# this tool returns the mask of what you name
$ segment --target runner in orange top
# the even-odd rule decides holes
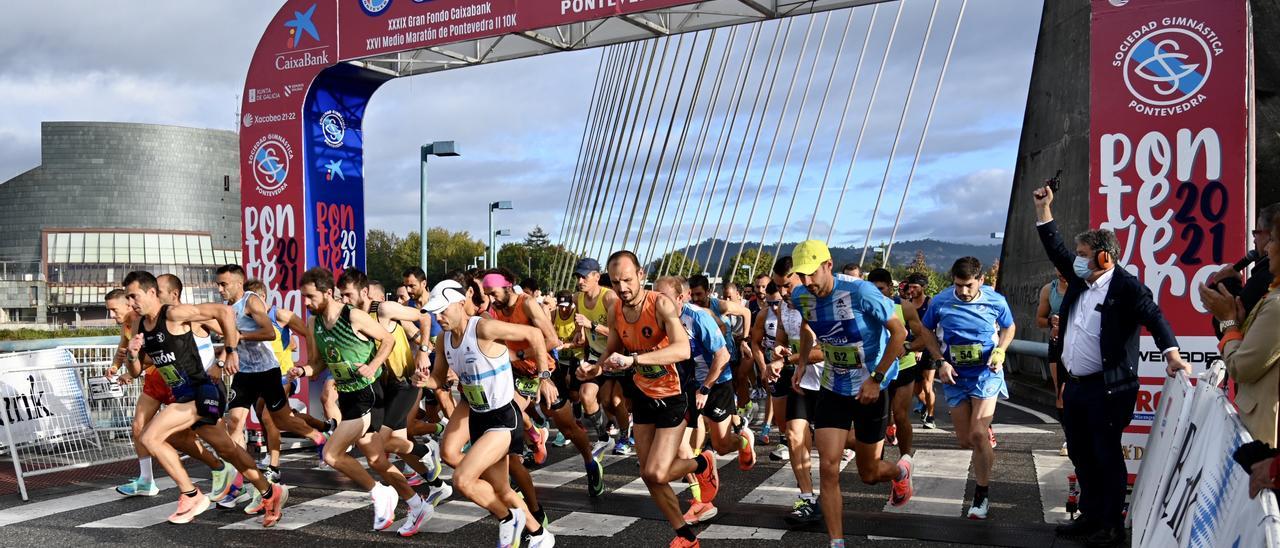
[[[713,500],[718,489],[718,475],[714,455],[709,450],[692,459],[677,459],[677,451],[683,437],[687,404],[674,363],[689,359],[691,352],[687,334],[679,317],[679,306],[666,297],[640,287],[646,275],[636,256],[631,251],[617,251],[607,261],[608,273],[619,298],[611,313],[611,325],[606,351],[598,365],[609,370],[632,369],[636,388],[629,396],[633,416],[635,444],[641,465],[641,475],[655,503],[676,531],[671,547],[697,547],[700,543],[691,528],[684,520],[675,494],[669,486],[670,482],[692,473],[696,475],[704,501]]]

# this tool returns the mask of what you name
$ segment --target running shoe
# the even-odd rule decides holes
[[[612,438],[616,439],[620,437],[621,432],[616,424],[610,423],[607,430],[607,435]]]
[[[782,461],[789,460],[789,449],[784,443],[779,443],[771,453],[770,451],[770,459],[773,461]]]
[[[929,415],[925,414],[922,420],[922,427],[925,429],[936,429],[937,427],[933,415]]]
[[[1068,448],[1066,442],[1063,442],[1063,443],[1059,452],[1060,457],[1061,456],[1069,456]]]
[[[177,509],[173,514],[168,517],[168,522],[176,524],[185,524],[191,522],[195,517],[208,509],[211,503],[210,499],[205,494],[197,491],[197,496],[191,497],[180,493]]]
[[[629,456],[634,454],[632,438],[628,437],[619,440],[615,445],[613,450],[613,454],[619,456]]]
[[[245,507],[244,512],[250,515],[256,515],[263,512],[265,508],[262,494],[255,486],[250,485],[248,489],[250,493],[251,500],[249,504]]]
[[[281,473],[278,469],[274,469],[268,468],[260,471],[261,473],[270,483],[277,484],[281,483]]]
[[[281,518],[283,508],[288,498],[288,488],[283,485],[271,485],[272,496],[269,498],[263,497],[263,504],[264,512],[262,524],[266,528],[272,527],[278,523]]]
[[[233,484],[228,494],[221,499],[217,501],[217,505],[223,509],[233,509],[241,503],[251,500],[252,494],[244,487]]]
[[[321,443],[315,445],[315,450],[317,455],[320,460],[322,465],[325,464],[324,459],[324,449],[329,437],[329,433],[321,433],[323,439]]]
[[[522,535],[525,527],[526,519],[524,513],[515,509],[510,509],[510,516],[505,520],[499,522],[498,548],[519,548]]]
[[[740,471],[750,471],[755,465],[756,461],[754,436],[751,430],[744,424],[739,433],[741,440],[738,458]]]
[[[610,437],[605,439],[599,440],[592,443],[592,455],[603,455],[609,448],[614,446],[614,440]]]
[[[526,434],[529,436],[529,440],[532,445],[533,453],[533,460],[535,464],[541,465],[546,462],[548,455],[546,445],[548,434],[546,428],[536,427],[526,430]]]
[[[889,446],[897,446],[898,442],[896,435],[897,433],[897,429],[896,425],[890,424],[886,429],[886,444]]]
[[[142,496],[155,496],[160,492],[155,484],[154,480],[145,482],[139,477],[133,479],[122,485],[116,487],[116,491],[122,495],[127,497]]]
[[[545,526],[540,529],[538,534],[534,535],[526,535],[525,547],[529,548],[553,548],[556,542],[553,533]]]
[[[423,477],[419,474],[415,472],[410,473],[405,476],[409,486],[414,487],[422,485],[425,481]]]
[[[378,482],[371,491],[371,497],[373,501],[374,513],[373,529],[379,531],[384,530],[392,526],[395,520],[395,509],[398,499],[398,495],[394,488]]]
[[[784,518],[787,523],[792,526],[799,527],[822,521],[821,507],[816,501],[811,502],[803,498],[799,498],[793,504],[793,510]]]
[[[337,427],[338,423],[337,419],[329,419],[326,423],[326,428],[323,433],[327,439]]]
[[[434,506],[437,506],[451,497],[453,493],[453,487],[448,483],[443,483],[438,487],[430,487],[429,492],[425,500]]]
[[[982,501],[981,505],[972,505],[967,514],[968,519],[975,520],[986,520],[988,516],[990,502],[989,501],[989,496]]]
[[[263,455],[261,459],[258,460],[256,464],[259,469],[265,469],[270,466],[270,453]]]
[[[424,501],[416,507],[410,505],[409,511],[403,524],[398,530],[398,534],[402,537],[408,538],[417,534],[422,524],[431,518],[435,510],[435,505]]]
[[[847,448],[843,450],[842,457],[842,464],[846,464],[850,461],[856,456],[854,450]]]
[[[842,539],[831,539],[829,542],[829,548],[845,548],[846,544],[845,539],[841,538]]]
[[[562,432],[557,431],[556,436],[551,440],[551,445],[558,448],[567,446],[571,442],[564,436]]]
[[[428,455],[422,461],[427,468],[428,474],[427,480],[434,481],[438,479],[442,470],[439,447],[438,443],[433,440],[427,443],[430,450]]]
[[[700,548],[700,543],[698,539],[688,540],[678,535],[672,540],[668,548]]]
[[[687,525],[695,525],[708,522],[718,514],[718,509],[711,503],[703,503],[696,500],[692,502],[690,509],[682,516]]]
[[[717,464],[714,454],[709,450],[704,450],[701,454],[707,463],[705,470],[695,476],[700,486],[701,492],[700,502],[707,503],[713,502],[718,492],[719,484],[719,480]]]
[[[757,441],[760,445],[769,445],[772,431],[772,425],[767,423],[762,427],[762,428]]]
[[[604,492],[605,487],[603,481],[603,465],[601,461],[601,455],[596,452],[591,460],[586,463],[587,483],[589,496],[594,497],[600,497]]]
[[[912,466],[913,464],[911,455],[903,455],[898,462],[898,466],[902,471],[901,477],[892,481],[890,497],[889,501],[892,506],[900,507],[906,504],[913,496]]]
[[[991,427],[988,427],[988,430],[990,445],[993,450],[997,447],[997,442],[996,437],[994,431]]]

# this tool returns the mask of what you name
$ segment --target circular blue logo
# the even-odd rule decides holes
[[[319,122],[322,131],[325,144],[333,148],[337,148],[342,146],[345,135],[345,121],[339,112],[332,110],[328,110],[320,117]]]
[[[371,16],[376,16],[380,15],[390,7],[392,0],[360,0],[361,7],[365,13]]]

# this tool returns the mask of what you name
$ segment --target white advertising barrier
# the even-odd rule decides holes
[[[1249,475],[1231,458],[1235,450],[1252,439],[1239,420],[1234,407],[1214,382],[1203,380],[1193,389],[1185,376],[1166,381],[1130,507],[1134,546],[1243,547],[1280,545],[1280,512],[1274,495],[1269,490],[1253,500],[1248,497]],[[1204,377],[1213,377],[1222,370],[1219,365]]]
[[[93,429],[81,382],[78,377],[77,363],[72,354],[64,348],[31,352],[0,355],[0,424],[4,425],[12,438],[0,437],[0,444],[21,444],[59,440],[68,434]]]

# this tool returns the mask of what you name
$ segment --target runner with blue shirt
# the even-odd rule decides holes
[[[831,255],[826,243],[816,240],[808,240],[798,245],[792,253],[794,271],[805,286],[793,289],[792,302],[802,315],[799,359],[793,379],[793,387],[799,387],[810,359],[809,352],[818,344],[826,357],[813,420],[820,461],[820,503],[830,539],[830,546],[843,548],[843,499],[839,483],[839,465],[850,426],[854,428],[856,463],[860,478],[868,484],[892,481],[890,503],[895,506],[905,505],[913,495],[910,455],[905,455],[895,464],[880,460],[888,411],[887,385],[897,376],[897,358],[906,339],[906,330],[902,320],[895,315],[892,301],[883,296],[873,284],[834,273]]]
[[[1002,367],[1006,350],[1014,337],[1016,329],[1013,316],[1006,299],[989,286],[984,285],[980,261],[972,256],[956,260],[951,270],[955,286],[936,295],[922,318],[925,327],[938,333],[938,340],[925,340],[932,355],[937,356],[938,374],[943,383],[944,395],[950,408],[957,439],[963,449],[972,449],[972,461],[976,483],[973,501],[967,515],[971,519],[987,519],[989,508],[988,491],[994,457],[990,428],[998,397],[1009,399]]]

